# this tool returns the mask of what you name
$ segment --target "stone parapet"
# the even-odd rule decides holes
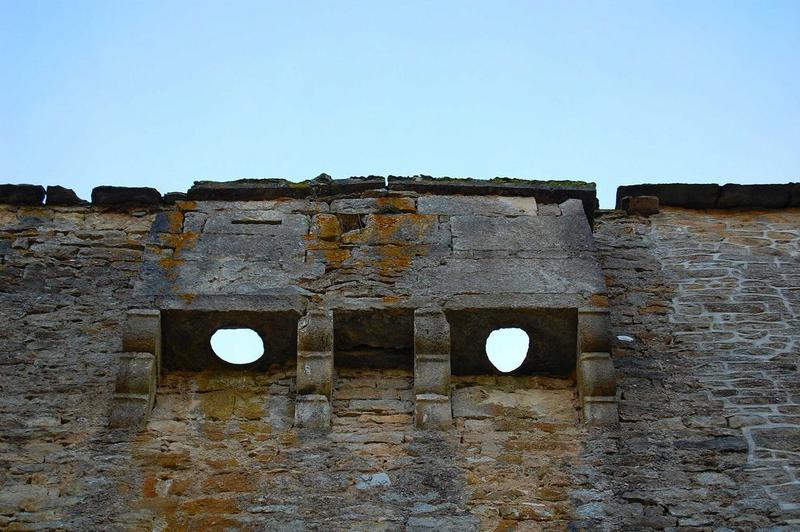
[[[616,197],[616,209],[624,208],[622,202],[624,197],[653,196],[658,198],[660,205],[698,209],[735,209],[760,208],[777,209],[793,207],[800,207],[800,183],[744,185],[738,184],[704,184],[667,183],[662,184],[648,184],[630,185],[618,187]]]

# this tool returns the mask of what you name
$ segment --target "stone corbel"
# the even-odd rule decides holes
[[[414,310],[414,349],[415,355],[414,374],[415,396],[415,418],[416,426],[423,429],[446,430],[452,426],[452,410],[450,398],[450,328],[444,313],[440,308],[426,308]]]
[[[312,309],[298,321],[297,350],[297,369],[296,384],[297,392],[295,408],[295,426],[301,428],[328,428],[331,422],[331,406],[334,369],[333,365],[334,357],[333,313],[329,310]]]
[[[138,428],[143,425],[154,405],[158,378],[161,364],[161,331],[160,312],[156,310],[136,309],[128,312],[123,326],[122,343],[123,354],[120,356],[109,422],[110,428]]]
[[[579,310],[578,321],[577,386],[581,404],[583,421],[591,425],[606,425],[618,422],[618,407],[616,395],[616,382],[614,366],[610,355],[612,340],[609,311],[605,309]]]

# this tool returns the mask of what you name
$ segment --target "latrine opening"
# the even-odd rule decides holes
[[[567,376],[574,372],[577,346],[577,308],[552,308],[510,309],[498,308],[494,309],[470,309],[447,311],[447,316],[451,331],[451,371],[453,375],[493,375],[497,374]],[[528,339],[527,348],[524,353],[518,352],[523,337]],[[500,338],[501,342],[494,342],[493,333]],[[502,342],[504,335],[509,342]],[[506,360],[504,354],[512,355]],[[495,331],[507,331],[499,334]],[[497,361],[492,359],[497,354]]]
[[[164,310],[162,314],[162,366],[166,371],[177,370],[201,371],[212,369],[262,371],[281,366],[293,367],[296,362],[298,313],[288,311],[265,312],[251,311]]]
[[[390,369],[413,369],[414,322],[413,309],[368,309],[364,310],[340,310],[334,312],[334,363],[336,367],[349,368]]]

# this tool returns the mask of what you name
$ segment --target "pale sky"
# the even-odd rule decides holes
[[[162,193],[186,190],[195,179],[225,180],[243,177],[283,177],[298,181],[325,172],[337,178],[374,174],[577,179],[597,182],[602,206],[610,208],[617,185],[647,182],[784,182],[800,180],[800,3],[796,1],[531,1],[325,2],[79,1],[0,0],[0,182],[65,185],[88,199],[92,187],[105,184],[157,187]]]

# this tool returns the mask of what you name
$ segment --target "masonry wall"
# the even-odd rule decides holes
[[[800,387],[796,373],[800,336],[800,211],[701,211],[668,208],[647,220],[612,211],[597,218],[595,235],[609,290],[615,335],[630,335],[632,342],[616,341],[614,356],[621,394],[619,427],[588,430],[579,424],[572,380],[528,377],[454,378],[454,427],[450,432],[428,433],[413,429],[411,374],[400,370],[340,370],[334,395],[334,422],[329,436],[292,429],[293,367],[262,374],[173,372],[162,376],[155,409],[146,428],[134,434],[106,429],[120,340],[120,323],[126,309],[138,306],[132,290],[154,214],[148,211],[104,212],[95,207],[0,207],[0,529],[179,529],[186,528],[299,529],[539,529],[750,528],[800,525]]]

